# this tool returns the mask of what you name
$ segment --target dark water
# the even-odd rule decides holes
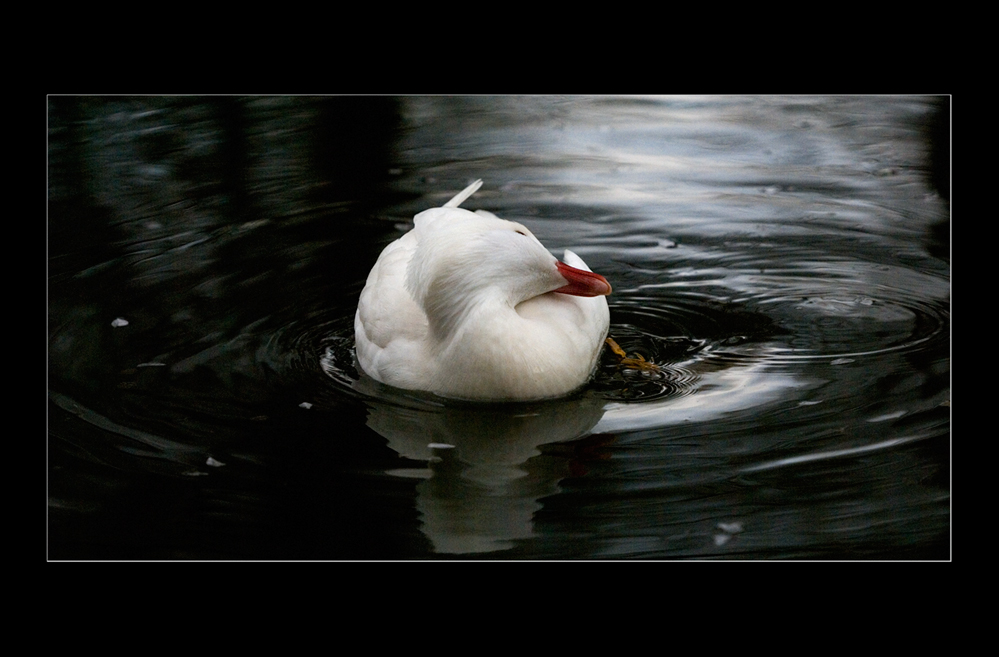
[[[950,554],[949,118],[945,99],[915,97],[501,98],[52,98],[49,102],[49,330],[48,557],[57,559],[948,559]],[[612,282],[611,334],[628,351],[660,364],[654,372],[625,369],[608,355],[591,386],[569,399],[529,404],[469,404],[387,389],[358,374],[353,361],[352,319],[358,294],[380,249],[406,231],[413,213],[443,203],[477,177],[486,184],[465,206],[523,222],[555,253],[570,247]]]

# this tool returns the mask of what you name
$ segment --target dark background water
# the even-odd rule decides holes
[[[950,556],[949,100],[935,97],[327,97],[49,98],[48,319],[48,557],[54,559],[550,559],[673,558],[946,559]],[[626,349],[662,365],[656,373],[629,372],[608,356],[590,387],[569,399],[534,404],[474,405],[387,389],[359,374],[353,362],[352,317],[366,275],[381,249],[405,231],[414,213],[441,204],[478,177],[486,184],[465,206],[523,222],[554,252],[570,247],[612,282],[611,333]]]

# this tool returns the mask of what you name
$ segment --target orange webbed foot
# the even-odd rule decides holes
[[[642,355],[636,353],[634,357],[628,357],[627,353],[609,336],[605,341],[608,346],[619,359],[619,365],[628,368],[635,369],[641,371],[660,371],[659,366],[650,361],[646,361]]]

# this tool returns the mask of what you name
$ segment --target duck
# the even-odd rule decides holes
[[[565,396],[585,386],[595,371],[609,327],[609,311],[606,297],[613,290],[605,277],[592,271],[580,257],[566,249],[560,261],[522,224],[502,219],[484,210],[471,211],[458,207],[483,185],[480,178],[440,207],[426,210],[414,216],[414,227],[383,250],[369,273],[360,296],[354,322],[356,360],[365,374],[381,383],[401,389],[425,391],[447,398],[490,402],[538,400]]]

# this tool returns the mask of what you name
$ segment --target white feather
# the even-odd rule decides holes
[[[369,275],[355,315],[355,338],[358,361],[366,373],[382,383],[402,388],[429,391],[448,397],[478,400],[527,400],[563,396],[585,384],[594,370],[608,329],[609,314],[605,296],[611,288],[602,277],[582,274],[559,266],[557,261],[525,227],[483,211],[474,213],[457,207],[483,184],[478,180],[441,207],[425,211],[414,217],[414,229],[385,248]],[[554,292],[575,280],[592,287],[582,296]],[[565,251],[564,262],[577,270],[591,271],[572,251]]]

